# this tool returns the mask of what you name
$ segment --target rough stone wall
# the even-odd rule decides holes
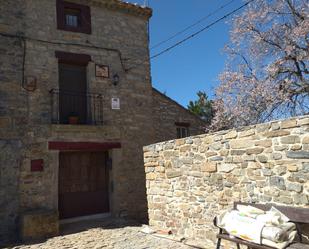
[[[184,237],[204,240],[208,239],[214,241],[217,231],[212,224],[214,216],[232,206],[233,201],[240,201],[266,203],[275,203],[283,205],[303,206],[309,208],[309,116],[305,116],[282,121],[278,121],[242,128],[238,130],[230,130],[190,137],[183,139],[173,140],[155,144],[144,147],[144,157],[147,185],[148,209],[150,225],[160,229],[171,229],[173,233]]]
[[[156,142],[164,141],[173,139],[177,138],[177,132],[175,122],[184,123],[190,124],[189,129],[190,135],[194,135],[203,134],[205,131],[205,122],[195,115],[190,112],[185,108],[176,102],[154,88],[153,89],[153,115],[155,134]]]
[[[0,217],[1,221],[0,232],[0,246],[5,242],[10,240],[14,240],[17,233],[18,215],[19,202],[18,195],[18,186],[19,184],[17,180],[19,177],[19,170],[21,151],[21,141],[19,140],[7,139],[9,140],[0,139],[0,148],[1,152],[0,161]]]
[[[21,138],[24,134],[24,130],[15,128],[23,125],[27,123],[26,115],[27,97],[21,90],[22,48],[22,41],[17,39],[13,39],[6,37],[0,35],[0,218],[1,222],[0,229],[0,248],[2,243],[16,238],[18,220],[19,200],[18,191],[21,159],[23,142]],[[17,0],[12,3],[12,1],[1,1],[0,6],[0,33],[4,32],[9,33],[15,33],[19,30],[23,30],[24,24],[23,20],[24,16],[22,12],[16,6],[24,7],[24,1]]]

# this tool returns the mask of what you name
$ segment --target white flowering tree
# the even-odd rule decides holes
[[[230,36],[232,41],[226,47],[229,57],[224,71],[219,75],[220,83],[216,90],[215,108],[216,113],[211,126],[215,130],[258,123],[277,118],[304,114],[309,112],[309,0],[256,0],[251,2],[245,11],[234,18]]]

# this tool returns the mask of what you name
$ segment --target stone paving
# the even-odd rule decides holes
[[[54,237],[42,242],[21,245],[17,245],[7,248],[22,249],[33,249],[37,248],[44,249],[59,249],[63,248],[82,249],[97,249],[101,248],[108,249],[180,249],[193,249],[191,247],[179,242],[163,238],[159,238],[152,235],[142,233],[141,230],[142,229],[141,225],[135,224],[132,222],[126,222],[122,220],[106,220],[102,221],[82,222],[71,224],[63,225],[61,229],[62,236]]]

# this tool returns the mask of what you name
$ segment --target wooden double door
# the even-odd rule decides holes
[[[60,219],[70,218],[109,212],[109,192],[108,188],[109,182],[109,170],[107,166],[107,152],[60,152],[59,157],[59,193],[58,206]]]

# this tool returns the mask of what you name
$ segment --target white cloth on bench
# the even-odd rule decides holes
[[[294,223],[288,222],[290,220],[276,208],[270,208],[272,209],[264,213],[264,211],[251,206],[237,205],[237,210],[226,211],[217,217],[217,225],[226,230],[229,234],[247,241],[270,246],[280,249],[284,248],[294,240],[296,233],[296,227]]]
[[[223,215],[217,217],[217,225],[220,227],[225,229],[229,234],[242,239],[259,244],[261,244],[261,236],[262,230],[265,225],[264,223],[260,222],[253,218],[244,215],[240,212],[236,210],[226,211]]]
[[[262,238],[262,244],[265,245],[276,248],[280,249],[284,249],[285,248],[290,244],[292,243],[297,233],[297,231],[293,231],[291,232],[290,232],[287,240],[282,242],[277,242],[277,243],[273,241],[266,239]]]
[[[262,232],[262,238],[270,240],[274,242],[279,242],[288,241],[289,239],[290,233],[296,230],[296,227],[294,223],[288,222],[277,226],[266,225],[263,229]]]

